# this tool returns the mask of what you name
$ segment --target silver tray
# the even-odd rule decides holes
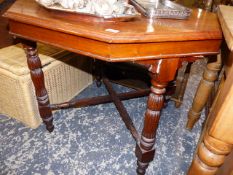
[[[179,4],[173,2],[168,0],[129,0],[132,5],[136,7],[137,10],[145,16],[149,18],[162,18],[181,19],[187,19],[191,14],[192,10]]]
[[[65,12],[74,13],[78,14],[91,16],[95,17],[99,17],[104,19],[116,21],[118,20],[123,21],[132,20],[130,19],[136,18],[141,16],[141,15],[136,9],[134,14],[121,14],[105,15],[101,15],[85,12],[79,12],[73,9],[71,9],[65,8],[58,4],[50,5],[52,6],[47,6],[43,4],[38,1],[36,1],[37,3],[47,9],[52,10],[60,11]]]

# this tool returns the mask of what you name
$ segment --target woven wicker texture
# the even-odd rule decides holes
[[[0,50],[0,68],[7,70],[17,75],[24,75],[29,73],[29,69],[27,67],[27,60],[25,59],[25,55],[24,51],[21,47],[21,45],[17,45],[15,46],[11,46],[1,49]],[[41,61],[42,61],[42,66],[43,66],[55,60],[53,57],[57,58],[59,55],[60,54],[64,53],[65,51],[62,50],[54,47],[42,45],[43,44],[38,44],[38,49],[41,54],[43,54]]]
[[[39,115],[34,89],[27,66],[25,53],[24,53],[23,49],[18,46],[9,46],[11,47],[4,48],[0,50],[0,80],[1,84],[0,89],[0,113],[1,113],[14,118],[22,122],[26,125],[32,128],[35,128],[39,126],[41,122]],[[48,91],[51,103],[58,103],[70,100],[82,90],[90,84],[92,83],[92,77],[90,73],[90,61],[88,58],[80,56],[52,47],[43,45],[39,45],[38,49],[39,51],[45,77],[45,84]]]

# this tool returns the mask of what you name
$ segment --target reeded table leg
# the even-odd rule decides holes
[[[221,59],[222,58],[218,57],[216,62],[210,63],[208,64],[206,69],[203,74],[203,78],[200,83],[195,95],[192,106],[188,113],[188,120],[186,126],[187,129],[191,130],[200,117],[202,109],[203,109],[207,101],[212,89],[213,89],[214,83],[218,77],[218,73],[221,68]]]
[[[27,56],[27,60],[28,66],[30,70],[31,79],[32,79],[35,89],[35,91],[37,99],[39,111],[41,117],[46,126],[46,129],[50,132],[52,132],[54,129],[52,112],[49,106],[50,105],[47,91],[45,87],[44,78],[44,74],[43,74],[41,62],[37,52],[36,46],[37,47],[35,42],[27,41],[24,40],[22,43],[26,54]]]
[[[142,133],[141,138],[140,145],[137,145],[136,149],[136,153],[138,157],[138,163],[137,161],[138,166],[137,171],[138,174],[141,175],[145,174],[145,171],[148,166],[150,161],[152,161],[154,156],[155,150],[154,148],[156,131],[157,129],[160,117],[160,112],[163,107],[164,103],[164,96],[163,96],[166,90],[165,88],[167,84],[168,83],[161,84],[155,83],[157,82],[152,82],[151,92],[148,98],[147,107],[147,109],[145,115],[144,127]]]
[[[161,111],[164,105],[164,96],[168,82],[174,80],[175,75],[178,67],[179,59],[177,58],[178,59],[160,60],[155,61],[154,60],[155,64],[151,65],[149,69],[151,80],[151,92],[148,98],[147,105],[147,109],[145,114],[144,125],[141,136],[140,143],[137,143],[136,148],[136,155],[138,159],[137,164],[138,165],[137,170],[137,174],[140,175],[144,175],[149,164],[153,159],[154,158],[155,150],[154,146],[155,144],[156,134],[156,130],[157,130],[160,117]],[[167,70],[169,70],[169,73],[167,73]]]

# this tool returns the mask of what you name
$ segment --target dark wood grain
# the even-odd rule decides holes
[[[147,109],[145,113],[144,126],[142,132],[140,143],[140,144],[136,146],[136,155],[138,159],[137,166],[138,164],[137,173],[141,175],[145,174],[146,169],[148,166],[150,161],[152,161],[154,156],[154,146],[156,137],[156,133],[158,126],[162,108],[163,108],[164,104],[164,95],[166,91],[166,87],[168,83],[174,79],[179,63],[179,58],[172,58],[174,59],[166,60],[162,60],[164,59],[157,60],[149,67],[149,71],[151,79],[151,92],[148,98],[147,105]],[[146,156],[149,151],[150,155],[150,157]],[[169,74],[168,72],[167,70],[169,70]]]
[[[145,18],[140,18],[136,20],[127,22],[101,22],[85,21],[85,16],[83,19],[75,20],[70,19],[70,14],[61,12],[59,16],[58,14],[39,6],[35,1],[27,0],[17,0],[15,4],[8,11],[5,16],[11,19],[32,25],[39,26],[45,28],[78,36],[80,36],[110,43],[121,43],[150,42],[173,41],[198,40],[217,39],[221,39],[221,34],[216,14],[202,10],[194,9],[191,16],[188,20],[157,19],[158,20],[151,21]],[[111,29],[118,30],[118,33],[109,32],[105,29]],[[65,16],[62,19],[61,16]]]
[[[58,104],[51,104],[50,107],[53,110],[63,109],[70,108],[78,108],[88,106],[96,105],[101,104],[108,103],[112,102],[112,99],[110,95],[106,95],[104,96],[100,96],[88,98],[73,100],[71,100],[71,101]],[[141,97],[149,95],[150,89],[140,90],[140,89],[136,91],[131,91],[129,92],[116,94],[116,95],[119,99],[123,101],[124,100],[129,100],[129,99]]]
[[[177,70],[183,61],[193,62],[197,57],[205,55],[215,55],[219,52],[222,36],[216,14],[194,8],[190,19],[184,20],[158,19],[151,20],[141,17],[131,21],[123,22],[119,21],[111,22],[69,13],[48,10],[38,5],[35,1],[29,0],[17,0],[15,4],[3,15],[9,19],[10,25],[10,33],[20,38],[47,43],[74,52],[109,62],[130,62],[136,64],[142,65],[148,69],[152,84],[146,110],[143,130],[141,136],[136,142],[136,148],[135,152],[138,159],[138,164],[137,173],[141,175],[145,174],[149,162],[153,160],[155,152],[155,146],[156,131],[158,126],[160,115],[164,105],[164,95],[167,84],[174,79]],[[40,73],[37,75],[32,74],[32,79],[38,78],[36,83],[34,83],[38,97],[47,95],[44,86],[43,73],[40,68],[39,62],[39,58],[35,53],[35,48],[32,49],[33,54],[31,54],[31,46],[26,46],[29,61],[36,60],[37,67],[30,68],[32,72],[36,69]],[[46,101],[46,105],[41,108],[41,118],[47,118],[50,114],[52,109],[69,106],[71,104],[64,103],[60,105],[49,105],[48,98],[42,98]],[[116,94],[110,91],[110,96],[120,108],[120,110],[124,112],[123,108]],[[130,123],[129,116],[125,115],[126,123]],[[109,97],[99,99],[99,100],[108,101]],[[54,125],[50,123],[47,128]],[[79,104],[74,102],[74,106]]]
[[[217,54],[221,40],[221,31],[215,14],[208,12],[194,9],[191,17],[187,20],[181,20],[157,19],[152,21],[142,18],[133,21],[125,22],[97,22],[87,21],[77,18],[80,20],[70,20],[68,13],[55,14],[49,10],[39,6],[36,2],[29,0],[18,0],[5,14],[10,20],[11,33],[21,37],[46,43],[52,43],[57,46],[68,50],[107,61],[117,62],[124,61],[132,61],[148,59],[178,57],[194,55],[202,55]],[[116,33],[107,31],[110,29],[116,31]],[[59,17],[63,14],[63,18]],[[176,44],[176,49],[173,48]]]
[[[186,41],[180,42],[172,41],[174,42],[165,42],[133,43],[129,44],[125,43],[108,43],[78,36],[68,34],[61,32],[50,30],[45,28],[37,27],[32,25],[10,20],[10,32],[14,35],[19,37],[23,37],[27,39],[34,40],[49,44],[52,43],[56,46],[67,50],[81,54],[99,59],[106,61],[113,62],[132,61],[164,58],[177,57],[193,56],[217,54],[222,40],[217,39],[207,40]],[[176,46],[176,49],[173,47]]]
[[[36,97],[38,104],[39,112],[42,119],[45,124],[48,131],[51,132],[54,130],[53,119],[52,112],[49,106],[50,103],[47,91],[45,87],[44,78],[44,74],[43,74],[41,62],[36,48],[36,43],[23,40],[22,41],[23,45],[27,58],[28,67],[30,70],[30,72],[31,78],[35,88]]]

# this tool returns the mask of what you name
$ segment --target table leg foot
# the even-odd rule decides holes
[[[149,166],[149,163],[144,163],[138,160],[137,163],[137,171],[136,169],[137,175],[144,175],[148,166]]]
[[[46,127],[46,128],[50,133],[53,132],[54,128],[54,126],[53,126],[50,128]]]
[[[42,119],[44,124],[46,125],[46,129],[50,132],[52,132],[54,129],[52,112],[50,106],[49,98],[48,95],[47,91],[45,87],[43,70],[42,69],[41,61],[38,55],[37,48],[37,46],[35,42],[23,40],[22,42],[27,58],[28,68],[29,68],[32,81],[35,88],[35,92],[38,105],[39,113]]]
[[[196,122],[199,120],[201,113],[201,112],[196,113],[196,112],[191,109],[190,110],[188,113],[188,120],[186,124],[186,130],[187,128],[190,132],[191,131]]]
[[[144,175],[146,172],[147,167],[148,169],[149,164],[153,159],[155,154],[155,150],[153,147],[152,149],[148,151],[144,149],[142,149],[140,145],[138,145],[137,143],[135,152],[138,159],[137,162],[137,167],[136,171],[138,175]]]
[[[49,119],[42,119],[44,123],[46,126],[46,128],[50,133],[53,132],[54,128],[53,122],[53,118],[51,116],[51,119],[47,120]]]

